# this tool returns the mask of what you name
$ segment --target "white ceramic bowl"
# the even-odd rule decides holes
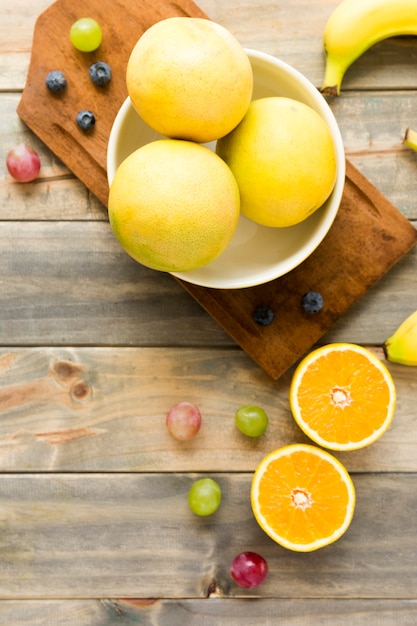
[[[246,49],[253,69],[254,79],[253,99],[274,96],[284,96],[296,99],[310,106],[320,114],[329,126],[335,146],[337,163],[337,180],[331,195],[324,205],[306,220],[297,225],[281,229],[261,226],[241,215],[236,231],[227,249],[214,261],[200,269],[172,274],[184,281],[211,288],[244,288],[266,283],[291,271],[307,258],[321,242],[331,227],[340,205],[345,181],[345,156],[342,138],[337,123],[329,106],[317,88],[299,72],[281,60],[261,52]],[[141,146],[162,137],[143,122],[127,98],[119,110],[110,133],[107,156],[107,176],[110,184],[118,166],[128,155]],[[214,150],[215,142],[206,145]]]

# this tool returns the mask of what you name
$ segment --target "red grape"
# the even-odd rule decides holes
[[[6,166],[11,176],[19,182],[29,182],[33,180],[38,176],[41,166],[40,157],[32,147],[23,143],[21,143],[10,149],[6,156]]]
[[[261,584],[266,578],[268,571],[268,566],[266,560],[260,555],[254,552],[246,551],[236,556],[232,563],[230,570],[231,576],[233,579],[239,586],[247,588],[252,588]]]
[[[201,415],[199,410],[195,405],[184,401],[177,404],[171,408],[167,415],[166,421],[166,425],[169,432],[173,437],[179,440],[188,440],[194,437],[200,429],[201,423]]]

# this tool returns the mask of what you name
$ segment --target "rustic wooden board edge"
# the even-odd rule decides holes
[[[389,201],[384,195],[347,160],[345,190],[338,216],[325,239],[311,256],[301,265],[285,276],[255,288],[234,290],[207,289],[181,281],[183,286],[242,348],[271,376],[277,379],[323,336],[334,323],[417,243],[417,230]],[[314,316],[303,313],[300,306],[300,298],[309,290],[319,291],[323,295],[325,303],[323,310]],[[253,309],[262,304],[269,306],[275,311],[275,318],[271,326],[261,327],[253,320]]]
[[[132,0],[88,0],[84,2],[81,11],[75,0],[57,0],[40,14],[35,23],[31,57],[26,83],[17,110],[19,117],[86,186],[103,204],[107,207],[108,189],[106,163],[107,145],[111,129],[118,110],[127,96],[125,80],[127,62],[131,51],[142,33],[154,23],[164,18],[173,16],[209,18],[192,0]],[[69,30],[72,23],[87,13],[101,24],[104,39],[98,50],[88,53],[76,51],[69,40]],[[108,62],[112,70],[112,79],[106,88],[94,87],[88,75],[88,69],[91,64],[100,60]],[[48,71],[59,68],[67,77],[68,85],[64,92],[57,94],[49,93],[44,83]],[[75,122],[76,115],[80,109],[89,109],[96,115],[96,123],[92,131],[86,132],[78,128]]]

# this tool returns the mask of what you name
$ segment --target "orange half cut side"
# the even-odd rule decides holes
[[[349,526],[353,517],[356,499],[354,485],[345,467],[330,453],[311,445],[303,444],[292,444],[279,449],[269,454],[261,461],[254,474],[251,489],[251,502],[254,515],[259,525],[272,539],[285,548],[300,552],[309,552],[331,544],[342,536]]]
[[[304,433],[313,441],[319,445],[329,449],[343,451],[359,449],[376,441],[390,426],[394,415],[396,400],[396,391],[390,372],[377,356],[370,351],[358,345],[345,343],[334,343],[314,350],[303,359],[295,370],[290,388],[290,407],[295,420]]]

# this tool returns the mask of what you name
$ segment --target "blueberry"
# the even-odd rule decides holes
[[[323,298],[321,294],[317,292],[311,291],[303,295],[301,302],[302,309],[306,312],[310,314],[315,314],[321,311],[323,307]]]
[[[54,93],[58,93],[64,90],[67,84],[66,78],[63,72],[57,70],[53,70],[48,73],[45,82],[47,87],[50,91]]]
[[[95,118],[94,114],[90,111],[86,110],[82,110],[77,114],[76,121],[79,127],[84,130],[89,130],[93,128],[95,124]]]
[[[108,84],[111,79],[112,75],[111,68],[106,62],[99,61],[90,66],[89,70],[89,74],[91,79],[93,83],[99,86],[104,86]]]
[[[254,320],[258,325],[263,326],[267,326],[271,324],[274,319],[275,315],[273,310],[270,306],[264,305],[259,305],[254,308],[252,315]]]

